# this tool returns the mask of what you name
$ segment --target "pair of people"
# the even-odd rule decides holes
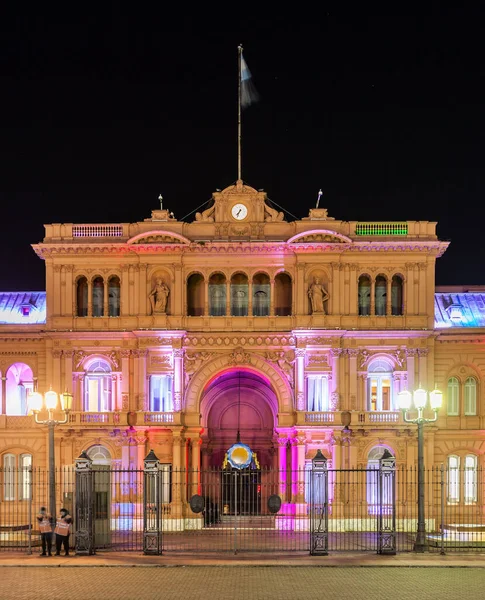
[[[56,556],[60,555],[62,547],[64,546],[65,556],[69,556],[69,538],[72,521],[72,518],[67,509],[62,508],[56,522],[54,532],[56,536],[55,540],[56,552]],[[47,512],[45,507],[41,507],[37,519],[39,523],[39,528],[41,533],[42,551],[41,556],[52,556],[52,530],[53,520],[50,514]]]

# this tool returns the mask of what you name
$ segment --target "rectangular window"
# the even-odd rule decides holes
[[[310,375],[307,380],[307,410],[319,412],[329,410],[328,375]]]
[[[173,412],[173,376],[168,374],[166,375],[152,375],[150,378],[150,403],[149,408],[150,412]]]
[[[470,455],[465,456],[464,490],[464,500],[466,504],[471,504],[477,502],[477,461],[476,456]]]
[[[450,456],[448,459],[448,495],[447,493],[449,503],[458,503],[460,498],[459,489],[460,484],[459,463],[459,456]]]
[[[32,456],[29,454],[24,454],[20,456],[20,496],[20,500],[29,500],[31,497],[32,471]]]
[[[16,457],[12,454],[4,455],[3,464],[3,497],[5,501],[11,501],[15,500],[15,493],[16,471]]]
[[[465,384],[465,398],[464,409],[465,415],[469,416],[473,416],[477,414],[476,397],[476,381],[472,378],[468,378]]]
[[[450,416],[455,416],[459,415],[459,383],[457,379],[453,377],[448,381],[447,394],[447,414]]]

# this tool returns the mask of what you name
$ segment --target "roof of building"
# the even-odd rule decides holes
[[[462,293],[458,291],[455,293],[451,291],[435,293],[435,328],[485,327],[485,291],[474,293],[475,292]]]
[[[46,292],[42,291],[40,292],[0,292],[0,324],[24,324],[29,325],[46,323]]]

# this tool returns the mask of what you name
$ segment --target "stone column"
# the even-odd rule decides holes
[[[416,349],[412,348],[408,348],[405,352],[406,352],[407,362],[407,370],[408,390],[412,392],[415,388],[415,357],[417,353]]]
[[[72,369],[74,352],[73,350],[63,350],[64,364],[64,379],[63,384],[60,389],[60,393],[66,391],[74,395],[73,386],[73,367]],[[74,404],[74,396],[73,398],[73,406]]]
[[[279,480],[279,491],[281,499],[283,503],[287,502],[288,471],[287,468],[287,455],[288,439],[285,434],[279,434],[285,437],[277,437],[278,451],[278,458]]]
[[[93,307],[92,288],[92,280],[88,278],[88,310],[87,315],[90,317],[94,316],[93,315],[93,310],[92,312]]]
[[[248,316],[253,316],[253,283],[252,279],[249,279],[248,282]]]
[[[173,349],[174,373],[174,397],[173,399],[174,411],[179,412],[182,408],[182,401],[184,389],[183,382],[183,356],[184,352],[183,349]]]
[[[51,316],[59,316],[61,313],[61,265],[54,265],[53,270],[53,284],[54,286],[53,303]]]
[[[305,284],[305,270],[306,266],[305,263],[297,263],[296,267],[297,269],[296,296],[296,314],[301,315],[305,315],[309,314],[308,305],[309,307],[307,291],[307,287]]]
[[[421,315],[426,315],[427,313],[426,299],[427,295],[427,287],[426,274],[428,266],[426,262],[418,262],[419,274],[418,273],[419,281],[418,287],[419,291],[419,309],[418,313]]]
[[[349,400],[347,403],[347,409],[352,410],[357,410],[357,383],[358,385],[357,376],[357,360],[359,353],[359,349],[355,348],[356,349],[348,349],[347,352],[349,359]]]
[[[275,279],[271,277],[270,282],[270,316],[274,316],[275,314]]]
[[[431,391],[428,388],[427,365],[428,348],[417,348],[418,360],[418,384],[427,391]]]
[[[52,384],[52,389],[59,394],[63,391],[61,388],[61,363],[62,351],[58,349],[52,349],[52,381],[47,382],[48,389]]]
[[[182,278],[182,265],[178,263],[172,263],[173,273],[173,283],[170,290],[170,293],[167,304],[167,313],[174,315],[182,315],[183,297],[186,296],[186,286],[183,285]]]
[[[146,387],[147,377],[147,363],[148,349],[139,349],[138,352],[138,377],[137,381],[138,393],[138,405],[136,410],[147,411],[149,410],[149,400]]]
[[[183,489],[185,473],[182,463],[182,448],[185,444],[185,440],[182,435],[182,431],[173,431],[172,466],[172,485],[171,518],[182,518],[183,494]]]
[[[231,287],[230,280],[226,281],[226,316],[231,316]]]
[[[295,351],[295,382],[296,404],[297,411],[304,411],[307,407],[305,389],[305,358],[306,350],[303,348],[297,348]]]
[[[130,295],[130,279],[129,275],[130,267],[126,263],[121,266],[120,291],[120,316],[126,316],[131,314],[130,309],[130,301],[129,303]]]
[[[192,433],[191,436],[191,489],[189,493],[189,496],[195,495],[200,493],[200,472],[201,464],[200,466],[201,456],[201,447],[202,441],[198,433]]]
[[[342,308],[343,314],[348,315],[350,314],[350,303],[351,299],[350,290],[350,264],[343,264],[344,272],[344,285],[343,294],[344,304]]]
[[[357,316],[359,307],[358,306],[358,278],[359,264],[349,264],[350,272],[349,276],[350,280],[349,285],[349,297],[350,305],[349,314]]]
[[[103,316],[108,318],[109,314],[109,291],[108,282],[107,278],[104,278],[103,283]]]
[[[340,379],[339,381],[340,371],[339,365],[340,361],[340,357],[343,351],[343,348],[330,348],[330,354],[332,357],[332,377],[331,382],[330,405],[330,411],[336,411],[340,409],[340,399],[339,395],[340,387]]]
[[[375,278],[374,276],[371,280],[371,284],[370,309],[370,314],[371,316],[375,316]]]
[[[74,265],[65,265],[64,268],[64,291],[65,295],[64,300],[64,306],[61,306],[62,314],[66,316],[70,315],[74,316],[76,314],[75,309],[74,297],[73,275]]]
[[[386,315],[391,317],[392,313],[392,277],[387,278],[386,295]]]
[[[1,399],[1,414],[4,415],[6,414],[6,382],[7,380],[5,376],[2,376],[1,379],[2,390]]]
[[[204,316],[209,316],[209,282],[206,278],[206,276],[204,276]]]
[[[415,316],[420,314],[419,299],[419,264],[415,262],[413,272],[413,289],[414,293],[413,296],[414,312]]]
[[[302,515],[306,514],[305,505],[305,464],[306,442],[306,436],[304,431],[298,431],[293,441],[292,450],[293,453],[292,458],[293,471],[292,482],[292,501],[296,506],[296,515]]]
[[[122,371],[121,372],[121,403],[120,410],[125,411],[129,411],[129,387],[130,381],[129,372],[130,350],[125,349],[120,351]]]

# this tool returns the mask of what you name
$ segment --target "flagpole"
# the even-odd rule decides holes
[[[242,139],[241,130],[241,87],[242,65],[242,45],[239,45],[238,48],[238,180],[242,179],[241,153],[241,137]]]

